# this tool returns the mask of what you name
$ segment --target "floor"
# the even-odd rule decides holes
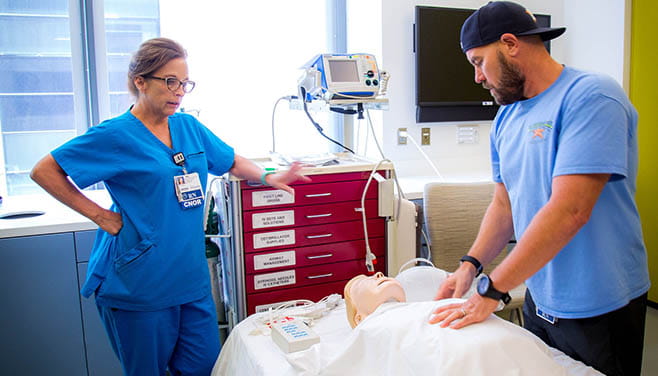
[[[644,349],[642,373],[641,376],[653,376],[658,375],[658,309],[654,308],[648,307],[647,311],[645,331]]]

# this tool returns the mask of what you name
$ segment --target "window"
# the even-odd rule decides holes
[[[0,173],[0,195],[28,194],[42,192],[29,178],[29,172],[34,164],[51,150],[84,131],[99,120],[125,111],[130,101],[127,92],[125,74],[130,53],[142,40],[159,35],[158,0],[110,0],[78,3],[67,0],[31,0],[13,1],[1,0],[0,6],[0,71],[0,166],[4,167]],[[100,16],[94,16],[93,9],[81,8],[79,3],[106,7]],[[81,29],[93,31],[82,35]],[[84,76],[88,68],[91,75]]]
[[[0,195],[42,193],[29,177],[30,170],[39,159],[58,146],[105,119],[126,112],[133,100],[127,90],[126,72],[131,55],[142,41],[159,36],[168,37],[178,41],[188,50],[190,77],[198,83],[196,89],[184,98],[182,109],[195,115],[223,140],[235,147],[237,152],[248,157],[265,156],[272,148],[272,121],[274,106],[279,97],[296,94],[300,67],[318,53],[332,52],[334,33],[327,31],[334,26],[326,20],[333,6],[339,9],[338,15],[345,24],[345,0],[301,0],[248,2],[203,0],[188,2],[167,0],[0,0],[0,116]],[[274,114],[276,150],[292,153],[316,153],[334,150],[334,146],[319,134],[302,111],[290,109],[287,102],[281,100]],[[335,117],[323,112],[311,113],[329,136],[342,142],[342,135],[334,130]]]
[[[0,185],[9,187],[9,195],[28,189],[29,181],[27,174],[36,160],[47,150],[76,134],[76,122],[74,110],[74,99],[68,0],[53,1],[30,1],[0,2],[0,29],[4,31],[0,41],[0,129],[2,133],[0,140],[1,160],[7,173],[2,175]]]
[[[101,115],[101,120],[121,114],[127,111],[133,100],[127,88],[127,70],[132,54],[142,41],[160,36],[160,25],[159,4],[158,0],[104,0],[104,12],[105,48],[96,50],[96,54],[103,60],[107,67],[107,71],[103,73],[102,69],[97,69],[97,73],[102,73],[108,86],[107,95],[100,95],[98,99],[106,101],[103,106],[109,106],[109,113]]]
[[[327,52],[326,1],[313,0],[259,1],[194,1],[183,4],[176,0],[161,0],[161,35],[177,40],[187,49],[190,77],[197,85],[192,93],[186,95],[182,105],[186,110],[198,115],[200,121],[226,142],[234,147],[237,153],[249,157],[262,157],[272,150],[271,124],[274,104],[281,96],[296,95],[296,85],[301,72],[300,67],[318,53]],[[302,111],[290,110],[287,102],[281,101],[276,109],[274,123],[276,150],[297,153],[330,151],[330,143],[319,135]],[[329,118],[326,113],[313,113],[314,119],[330,132]]]

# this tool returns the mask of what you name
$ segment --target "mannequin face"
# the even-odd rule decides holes
[[[405,293],[401,285],[395,278],[386,277],[380,272],[371,276],[359,275],[350,280],[344,289],[348,320],[353,328],[375,310],[381,304],[388,301],[406,302],[406,298]]]

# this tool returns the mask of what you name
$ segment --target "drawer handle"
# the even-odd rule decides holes
[[[315,279],[329,277],[333,276],[333,273],[326,273],[328,274],[324,274],[313,276],[308,276],[305,278],[310,279]]]
[[[323,258],[332,257],[333,255],[332,253],[328,253],[328,254],[312,256],[307,256],[307,260],[308,258],[309,260]]]
[[[327,237],[331,237],[333,234],[331,233],[327,233],[329,234],[312,235],[307,235],[306,238],[309,239],[323,238]]]
[[[326,214],[322,214],[310,215],[306,215],[307,220],[308,219],[317,218],[327,217],[332,216],[332,213],[328,213]]]
[[[330,196],[333,194],[329,192],[329,193],[310,194],[308,194],[304,196],[308,198],[317,197],[323,197]]]

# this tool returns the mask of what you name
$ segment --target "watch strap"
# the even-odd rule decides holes
[[[464,255],[460,260],[460,262],[468,262],[472,264],[476,269],[476,277],[478,276],[482,273],[483,267],[481,263],[474,257],[468,255]]]
[[[487,287],[487,291],[481,291],[480,292],[478,288],[478,293],[482,296],[488,297],[496,300],[500,300],[506,305],[511,301],[511,297],[508,292],[502,292],[498,290],[493,286],[493,282],[488,275],[484,274],[482,278],[488,280]]]
[[[511,297],[509,294],[510,293],[503,293],[503,294],[501,298],[502,302],[506,305],[510,302],[512,298]]]

